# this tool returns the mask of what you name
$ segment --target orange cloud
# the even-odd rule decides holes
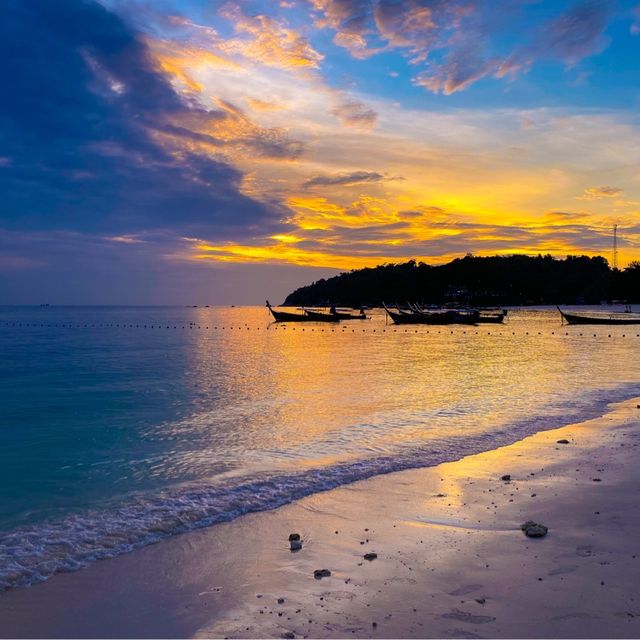
[[[247,105],[254,111],[259,112],[266,112],[277,111],[283,109],[283,105],[250,97],[247,97],[246,100]]]
[[[578,199],[589,200],[595,200],[605,198],[612,198],[621,196],[623,190],[619,187],[607,186],[602,186],[598,187],[592,187],[585,189],[583,195],[578,197]]]
[[[234,71],[241,71],[241,66],[231,59],[218,54],[208,49],[191,44],[180,43],[180,44],[165,40],[147,39],[146,43],[158,66],[183,88],[192,92],[199,93],[204,91],[204,84],[195,78],[202,70],[210,68],[223,68]]]
[[[253,161],[266,159],[273,160],[292,160],[298,158],[304,150],[303,143],[290,137],[288,131],[282,128],[268,128],[262,127],[249,118],[241,109],[226,101],[218,99],[214,101],[218,109],[214,110],[195,110],[166,116],[168,123],[152,132],[155,138],[179,154],[183,151],[210,154],[223,150],[233,154],[235,158],[250,157]]]
[[[285,69],[306,68],[317,69],[324,56],[315,50],[306,39],[292,29],[285,27],[282,23],[264,15],[245,16],[237,4],[229,3],[222,8],[221,14],[233,23],[236,32],[245,36],[230,39],[220,44],[222,49],[230,53],[237,53],[245,57],[267,65]]]

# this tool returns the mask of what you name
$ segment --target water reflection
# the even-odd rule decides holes
[[[361,326],[278,326],[269,322],[264,308],[217,310],[194,310],[195,323],[225,326],[225,331],[195,331],[188,349],[188,362],[182,376],[194,389],[193,411],[181,421],[163,424],[161,431],[188,441],[191,454],[167,460],[167,473],[176,472],[197,476],[220,472],[223,460],[228,470],[305,468],[376,455],[391,455],[433,441],[449,447],[459,437],[488,438],[516,422],[530,420],[540,415],[559,416],[587,400],[588,392],[638,381],[638,343],[626,339],[565,335],[555,313],[512,314],[508,326],[488,328],[395,330],[378,314],[362,331]]]
[[[5,447],[0,452],[0,465],[11,478],[12,493],[6,496],[6,517],[26,518],[121,497],[137,490],[151,491],[186,482],[228,481],[261,473],[285,473],[348,462],[413,455],[428,464],[433,454],[449,460],[464,452],[491,448],[508,434],[523,435],[594,408],[594,402],[633,392],[623,387],[640,383],[640,339],[630,327],[597,328],[561,327],[557,311],[512,312],[505,326],[397,328],[387,324],[381,311],[368,321],[330,325],[281,326],[273,324],[265,307],[247,308],[147,308],[73,309],[23,310],[21,319],[55,318],[56,324],[97,325],[81,330],[35,326],[20,333],[3,328],[0,338],[14,362],[0,386]]]

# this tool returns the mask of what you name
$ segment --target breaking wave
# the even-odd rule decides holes
[[[21,528],[0,534],[0,588],[5,589],[33,584],[60,572],[77,570],[98,560],[123,554],[173,535],[231,520],[247,513],[273,509],[309,495],[382,474],[415,468],[431,466],[509,444],[534,433],[589,419],[604,414],[609,404],[640,395],[640,385],[625,385],[611,389],[603,390],[572,399],[571,405],[550,407],[536,417],[515,423],[496,432],[469,437],[462,436],[447,440],[434,440],[417,449],[292,473],[254,476],[223,482],[191,484],[152,494],[132,496],[124,506],[72,515],[59,520]]]

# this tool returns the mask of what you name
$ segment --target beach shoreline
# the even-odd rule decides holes
[[[640,560],[640,545],[635,534],[640,523],[640,509],[635,498],[640,482],[640,471],[634,461],[640,441],[638,398],[616,404],[602,417],[529,436],[514,444],[433,467],[391,473],[313,495],[274,510],[246,515],[233,521],[178,536],[30,587],[0,593],[0,637],[279,637],[289,634],[305,637],[640,637],[640,591],[635,583]],[[519,526],[530,519],[549,527],[549,533],[541,539],[526,538]],[[297,553],[289,551],[288,534],[300,532],[304,547]],[[317,580],[312,572],[329,568],[331,576]],[[377,553],[376,559],[364,560],[364,553]]]

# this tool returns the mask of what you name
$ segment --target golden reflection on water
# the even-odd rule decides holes
[[[476,439],[477,448],[492,448],[492,434],[509,428],[512,423],[531,420],[544,413],[561,420],[565,406],[550,408],[550,404],[569,403],[586,391],[639,381],[639,339],[624,338],[614,329],[615,338],[585,335],[561,327],[556,312],[513,314],[505,326],[393,328],[378,311],[371,320],[329,325],[310,323],[302,325],[273,323],[265,308],[193,309],[194,322],[211,330],[194,331],[188,352],[189,364],[185,373],[202,394],[186,427],[198,432],[203,447],[190,462],[205,465],[207,460],[221,456],[261,468],[302,469],[356,459],[409,452],[433,442],[436,450],[456,450],[456,439]]]

